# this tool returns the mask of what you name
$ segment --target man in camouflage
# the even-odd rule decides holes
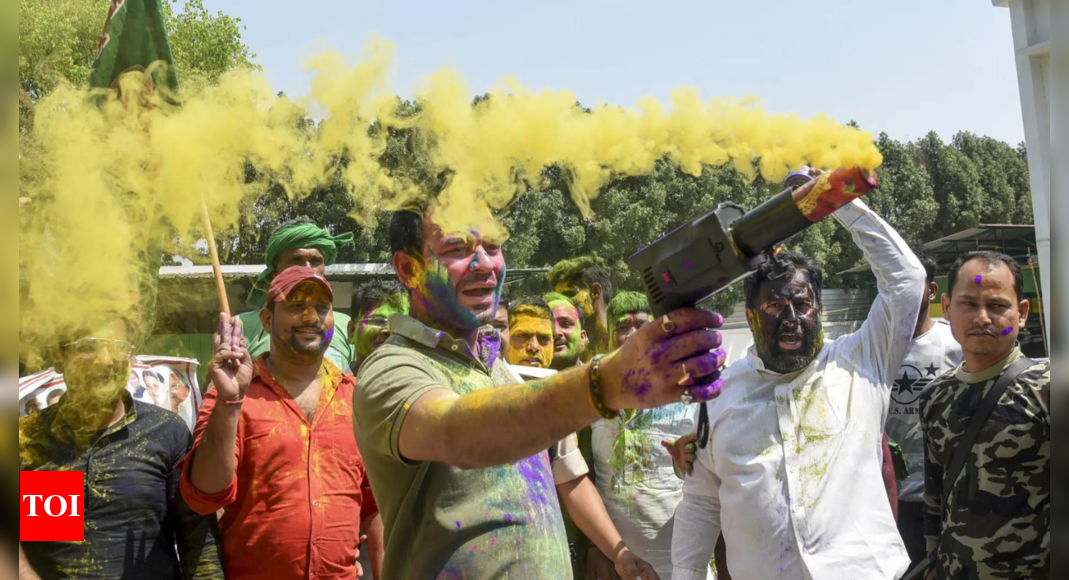
[[[1023,297],[1024,281],[1020,266],[1009,256],[988,252],[975,252],[964,256],[950,269],[950,294],[943,297],[943,305],[955,337],[963,348],[965,364],[955,372],[935,382],[922,398],[922,419],[926,447],[925,532],[928,550],[938,558],[928,577],[938,580],[1043,579],[1050,578],[1050,362],[1037,363],[1020,375],[1010,386],[982,428],[963,470],[955,482],[944,481],[945,474],[976,408],[1005,371],[1024,356],[1016,344],[1019,331],[1025,326],[1031,305]],[[951,486],[947,505],[943,506],[944,486]]]

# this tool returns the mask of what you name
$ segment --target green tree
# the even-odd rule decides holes
[[[19,19],[19,83],[33,102],[48,94],[64,80],[77,86],[84,86],[87,82],[111,2],[107,0],[20,0]],[[220,12],[213,15],[204,7],[202,0],[191,0],[181,3],[177,0],[164,0],[175,64],[181,78],[214,80],[227,71],[237,68],[253,68],[255,56],[242,41],[243,26],[240,19]]]

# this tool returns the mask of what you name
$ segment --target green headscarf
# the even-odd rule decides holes
[[[304,248],[316,248],[323,254],[326,266],[336,263],[339,247],[354,245],[354,236],[351,232],[332,237],[330,232],[311,223],[301,223],[284,228],[270,237],[265,254],[265,261],[267,268],[255,281],[246,302],[252,306],[262,308],[266,302],[266,295],[276,273],[276,263],[279,257],[286,252]]]

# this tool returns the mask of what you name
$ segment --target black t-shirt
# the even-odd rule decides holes
[[[83,579],[166,580],[184,578],[223,578],[222,568],[217,548],[218,526],[215,518],[196,515],[181,499],[178,486],[180,473],[175,468],[191,447],[192,435],[179,417],[167,410],[133,400],[126,394],[127,415],[118,424],[98,435],[86,449],[73,444],[60,414],[69,397],[59,404],[19,421],[19,462],[21,471],[85,471],[85,541],[80,543],[62,542],[22,542],[27,561],[40,577],[50,579]]]

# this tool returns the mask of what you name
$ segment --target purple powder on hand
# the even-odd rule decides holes
[[[1008,327],[1002,332],[1002,336],[1008,336],[1012,334],[1014,330],[1014,328],[1012,327]]]
[[[983,276],[981,275],[977,275],[975,278],[975,282],[977,285],[981,285],[983,282]]]

